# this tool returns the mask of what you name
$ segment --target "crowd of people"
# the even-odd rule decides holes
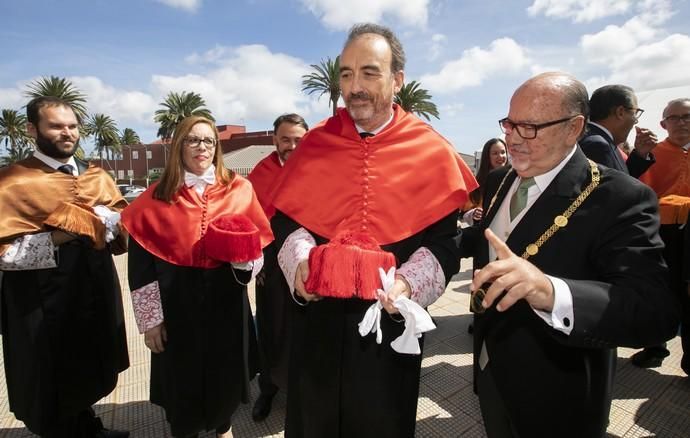
[[[121,293],[112,255],[128,251],[128,280],[137,327],[151,353],[150,401],[164,409],[173,437],[194,437],[205,430],[228,437],[237,404],[248,401],[248,383],[258,373],[260,392],[251,412],[255,421],[266,419],[277,391],[287,391],[286,437],[414,437],[424,334],[435,327],[425,309],[443,294],[462,257],[473,257],[475,268],[472,283],[474,385],[488,437],[604,437],[609,420],[617,346],[644,348],[631,359],[639,367],[657,367],[668,353],[664,343],[675,336],[680,324],[683,349],[682,369],[690,375],[690,234],[685,228],[690,208],[690,97],[670,101],[660,118],[669,137],[660,143],[650,130],[637,128],[633,150],[626,154],[621,149],[642,111],[630,86],[607,85],[589,95],[583,83],[567,73],[551,72],[531,77],[516,89],[499,124],[504,136],[485,142],[476,178],[451,144],[428,125],[393,103],[404,82],[405,52],[392,30],[372,23],[352,27],[339,58],[340,84],[345,107],[311,129],[298,114],[283,114],[274,123],[275,152],[260,162],[246,179],[225,168],[216,124],[204,117],[187,117],[176,127],[163,176],[128,207],[108,173],[75,157],[80,125],[70,105],[57,98],[39,97],[27,104],[28,131],[37,143],[32,157],[0,170],[0,247],[2,339],[10,410],[30,431],[44,437],[128,437],[130,432],[105,429],[91,406],[114,389],[119,373],[129,366]],[[251,314],[246,284],[256,280],[256,319]]]

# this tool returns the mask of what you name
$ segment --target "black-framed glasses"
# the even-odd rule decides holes
[[[633,116],[635,119],[639,119],[639,118],[644,112],[644,110],[640,108],[624,107],[627,109],[634,112]]]
[[[504,134],[510,134],[515,128],[522,139],[532,139],[536,138],[538,131],[541,129],[552,126],[569,121],[578,116],[579,115],[574,115],[564,118],[539,124],[523,123],[517,123],[512,121],[507,117],[499,120],[499,126]]]
[[[688,114],[678,115],[672,115],[668,116],[663,119],[664,121],[673,123],[677,123],[682,120],[685,123],[690,123],[690,113],[686,113]]]
[[[184,138],[184,144],[188,147],[193,149],[195,148],[199,148],[201,145],[208,150],[214,148],[216,144],[216,139],[208,137],[203,138],[193,137],[188,137]]]

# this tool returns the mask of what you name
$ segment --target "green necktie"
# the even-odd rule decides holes
[[[528,195],[528,189],[536,183],[533,177],[521,179],[517,189],[513,194],[511,198],[510,205],[510,218],[512,222],[516,218],[525,207],[527,203]]]

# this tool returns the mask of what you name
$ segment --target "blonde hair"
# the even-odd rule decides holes
[[[218,132],[214,122],[204,117],[196,116],[190,116],[183,119],[176,127],[172,138],[170,155],[167,163],[158,185],[154,190],[153,198],[161,200],[169,203],[173,201],[176,193],[182,185],[184,181],[184,166],[182,158],[183,154],[184,140],[195,125],[199,123],[204,123],[213,129],[216,142],[215,150],[214,163],[216,170],[216,179],[219,183],[227,185],[234,177],[234,173],[224,167],[222,149],[220,144]]]

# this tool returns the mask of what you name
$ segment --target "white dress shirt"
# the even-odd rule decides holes
[[[489,227],[501,240],[506,241],[513,230],[540,196],[575,153],[577,147],[573,147],[567,156],[554,168],[548,172],[534,177],[535,183],[528,190],[528,196],[525,208],[511,221],[509,210],[510,199],[519,186],[521,178],[516,178],[505,197]],[[548,325],[566,334],[570,334],[574,326],[574,320],[572,294],[567,284],[561,279],[547,275],[554,288],[554,303],[553,310],[549,312],[533,309]],[[489,260],[496,260],[496,255],[494,249],[489,245]]]

